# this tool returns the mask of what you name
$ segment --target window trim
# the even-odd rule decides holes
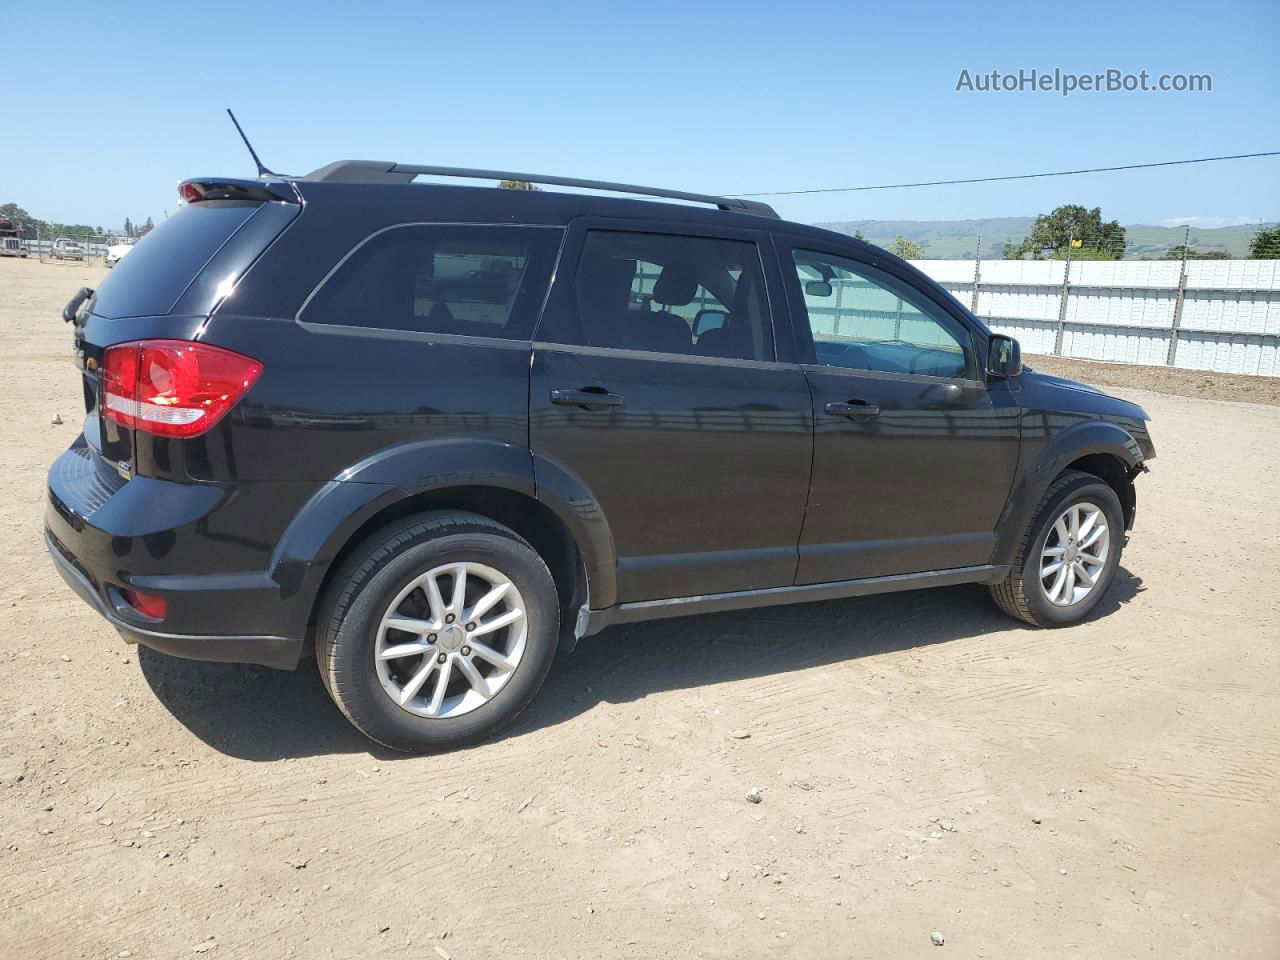
[[[613,217],[586,216],[572,219],[554,271],[548,294],[533,334],[535,349],[591,355],[629,357],[635,359],[690,362],[724,366],[750,365],[754,369],[780,368],[795,369],[796,363],[779,338],[780,311],[786,309],[785,289],[779,286],[776,254],[769,231],[728,225],[657,220],[635,220]],[[754,245],[759,263],[765,322],[775,356],[768,360],[716,357],[552,341],[544,337],[548,314],[571,309],[579,321],[576,284],[578,268],[585,250],[587,235],[592,231],[665,235],[701,239],[746,242]]]
[[[874,375],[879,379],[905,380],[932,384],[987,385],[981,372],[985,362],[984,348],[985,338],[972,324],[949,308],[913,277],[893,268],[892,264],[878,262],[856,250],[796,235],[778,235],[778,256],[792,316],[793,335],[796,339],[801,367],[812,372],[843,372],[853,375]],[[939,321],[935,315],[927,315],[950,333],[955,333],[957,328],[968,340],[968,346],[961,344],[966,360],[968,376],[960,378],[896,371],[868,370],[824,364],[818,362],[807,308],[797,273],[794,257],[797,251],[843,259],[887,275],[907,286],[935,309],[947,322]]]
[[[495,343],[529,345],[536,333],[560,264],[567,228],[557,224],[441,221],[405,221],[384,226],[372,232],[352,246],[319,281],[303,301],[294,315],[293,321],[308,332],[376,335],[382,338],[460,343],[477,342],[487,345]],[[514,228],[534,228],[561,232],[560,242],[553,256],[545,288],[534,311],[534,320],[528,337],[517,338],[451,334],[420,330],[408,330],[391,327],[376,327],[354,324],[320,323],[303,319],[303,315],[310,303],[338,271],[364,246],[386,232],[409,227]]]
[[[641,350],[632,348],[595,346],[579,344],[565,344],[535,339],[532,344],[535,351],[564,353],[574,355],[612,357],[627,359],[685,363],[715,366],[738,367],[763,370],[770,369],[795,370],[798,365],[789,361],[744,359],[733,357],[720,357]]]

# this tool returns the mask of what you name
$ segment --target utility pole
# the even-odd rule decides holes
[[[980,273],[981,251],[982,237],[980,234],[977,239],[977,245],[975,253],[975,262],[973,286],[970,309],[976,316],[978,304],[978,297],[980,281]]]
[[[1054,356],[1062,356],[1065,322],[1068,302],[1072,252],[1075,238],[1071,234],[1067,247],[1067,254],[1060,298],[1060,305],[1055,337]]]
[[[1185,299],[1185,294],[1187,279],[1187,264],[1189,252],[1189,224],[1184,229],[1184,240],[1181,260],[1179,281],[1177,291],[1166,365],[1172,367],[1175,363]]]

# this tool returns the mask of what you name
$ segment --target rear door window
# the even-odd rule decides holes
[[[222,281],[208,272],[218,250],[265,205],[250,201],[206,201],[187,205],[163,221],[138,242],[128,257],[121,259],[97,290],[91,309],[95,314],[108,318],[163,315],[168,314],[190,285],[213,284]]]
[[[566,336],[589,346],[744,360],[773,360],[774,349],[759,251],[753,242],[732,239],[606,230],[589,230],[574,278],[579,329],[548,332],[548,337]]]
[[[377,232],[352,251],[319,287],[299,313],[300,322],[389,330],[524,340],[530,338],[563,231],[558,228],[424,224],[407,224]]]

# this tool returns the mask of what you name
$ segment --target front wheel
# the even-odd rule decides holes
[[[485,738],[512,721],[537,692],[555,656],[558,633],[558,601],[554,582],[542,558],[515,532],[482,516],[457,512],[440,512],[411,517],[375,534],[339,570],[317,627],[317,661],[328,691],[348,719],[370,738],[396,750],[416,751],[454,748]]]
[[[1044,627],[1063,626],[1081,621],[1096,607],[1114,579],[1124,538],[1123,513],[1119,499],[1112,488],[1096,476],[1070,470],[1051,483],[1025,533],[1006,579],[990,589],[994,600],[1004,612],[1033,625]]]

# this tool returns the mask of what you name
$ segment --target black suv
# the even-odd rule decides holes
[[[1083,619],[1111,584],[1135,510],[1134,479],[1154,452],[1140,407],[1022,367],[1017,342],[992,332],[943,288],[900,259],[858,240],[779,219],[768,206],[747,201],[561,178],[350,161],[299,178],[195,179],[179,186],[185,206],[141,241],[96,292],[83,290],[68,305],[87,413],[82,436],[51,466],[46,526],[51,558],[72,587],[131,641],[183,657],[294,668],[310,650],[337,705],[369,737],[400,750],[469,743],[508,722],[533,698],[557,652],[613,623],[962,583],[986,583],[1005,612],[1042,627]],[[605,189],[704,203],[707,207],[596,195],[412,183],[415,175],[445,173]]]

